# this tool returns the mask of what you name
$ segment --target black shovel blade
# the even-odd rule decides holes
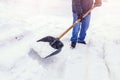
[[[60,49],[62,48],[58,49],[52,53],[45,57],[45,59],[54,55],[58,54],[62,49]]]
[[[46,36],[48,37],[45,37],[39,40],[36,41],[38,42],[42,42],[40,41],[45,42],[49,42],[50,46],[55,49],[58,49],[44,58],[47,58],[57,54],[61,51],[63,46],[64,46],[62,42],[57,38],[50,36]]]
[[[50,46],[54,48],[55,49],[59,49],[63,47],[64,46],[62,42],[57,38],[50,36],[48,36],[43,38],[39,40],[36,41],[38,42],[42,41],[43,42],[49,42]]]

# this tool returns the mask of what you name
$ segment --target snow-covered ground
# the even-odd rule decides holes
[[[101,7],[97,8],[95,8],[92,12],[92,17],[90,26],[86,39],[87,45],[77,44],[76,48],[71,50],[70,46],[70,42],[71,32],[70,30],[61,40],[64,44],[63,50],[58,54],[54,56],[47,59],[43,59],[32,49],[35,45],[37,40],[43,37],[50,35],[56,37],[58,36],[72,24],[72,23],[71,0],[52,0],[54,1],[48,0],[0,0],[0,80],[120,80],[120,26],[120,22],[119,24],[120,18],[120,9],[119,11],[120,5],[119,6],[120,1],[118,0],[113,0],[115,1],[109,0],[110,1],[104,0],[105,1]],[[41,49],[47,50],[45,51],[50,51],[50,48],[46,46],[42,45],[42,46],[38,44],[39,46],[40,47],[35,49],[42,51]]]

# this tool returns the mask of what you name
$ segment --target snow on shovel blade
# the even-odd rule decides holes
[[[60,40],[51,36],[46,36],[48,37],[45,37],[41,39],[36,42],[33,48],[40,56],[40,57],[45,58],[47,58],[57,54],[62,50],[63,44]],[[37,43],[38,42],[40,43]]]
[[[42,58],[47,58],[54,55],[59,53],[61,50],[62,49],[55,49],[51,47],[48,43],[44,42],[42,42],[36,43],[38,42],[34,43],[32,46],[32,49],[36,52],[37,52],[38,55]]]

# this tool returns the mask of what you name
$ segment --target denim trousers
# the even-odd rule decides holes
[[[90,12],[83,20],[82,18],[82,21],[75,25],[72,30],[72,36],[70,40],[73,42],[79,42],[77,41],[83,42],[85,39],[87,30],[89,26],[91,14]],[[73,11],[73,24],[78,18],[77,13],[74,13]]]

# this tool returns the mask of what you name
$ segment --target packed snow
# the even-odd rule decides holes
[[[86,39],[87,45],[79,44],[78,43],[75,49],[71,49],[70,47],[70,43],[71,31],[68,32],[61,40],[64,44],[62,51],[58,54],[49,58],[45,59],[41,58],[40,54],[49,53],[50,50],[51,52],[51,48],[49,44],[44,44],[44,42],[41,46],[40,43],[35,42],[41,38],[51,35],[50,36],[58,37],[64,30],[66,30],[69,26],[73,25],[72,24],[72,23],[71,0],[0,0],[0,80],[120,80],[120,22],[119,24],[120,18],[120,9],[119,11],[120,5],[119,6],[120,1],[118,0],[113,0],[115,1],[109,0],[104,0],[103,4],[100,8],[95,8],[92,12],[91,24],[88,30]]]

